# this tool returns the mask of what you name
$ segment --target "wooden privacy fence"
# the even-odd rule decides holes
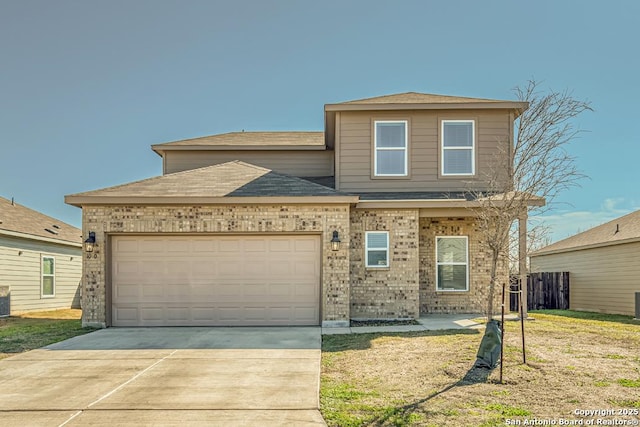
[[[540,273],[531,273],[527,275],[527,310],[548,309],[569,309],[569,272],[542,272]],[[512,292],[510,295],[510,311],[519,311],[518,302],[518,298],[519,294]],[[519,280],[517,276],[513,276],[510,281],[511,291],[519,291]]]

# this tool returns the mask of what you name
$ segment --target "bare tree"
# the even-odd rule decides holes
[[[470,190],[470,196],[477,201],[474,211],[477,216],[479,230],[489,250],[491,263],[486,316],[490,319],[493,315],[496,284],[499,278],[498,269],[508,267],[510,242],[514,231],[514,224],[519,221],[518,233],[521,245],[524,241],[522,226],[526,229],[527,216],[530,211],[539,214],[549,208],[559,193],[574,186],[585,176],[577,169],[575,159],[567,150],[568,144],[582,132],[574,127],[572,120],[585,111],[592,110],[589,102],[574,99],[570,92],[540,91],[538,82],[532,80],[522,87],[516,87],[514,91],[519,101],[528,103],[528,108],[522,112],[516,122],[514,144],[500,144],[501,148],[483,177],[488,184],[484,191]],[[532,244],[545,238],[544,225],[539,225],[528,231]],[[524,274],[522,260],[520,260],[520,274]]]

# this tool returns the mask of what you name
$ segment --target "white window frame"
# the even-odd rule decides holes
[[[365,231],[365,264],[366,268],[388,268],[390,264],[389,255],[389,231]],[[377,264],[373,265],[369,265],[369,250],[374,251],[380,251],[384,250],[386,253],[386,264],[384,265]],[[373,234],[386,234],[386,243],[387,243],[385,248],[369,248],[369,236]]]
[[[40,274],[41,281],[41,298],[54,298],[56,291],[56,259],[54,256],[46,255],[41,255],[41,276]],[[44,294],[44,277],[52,277],[53,281],[52,288],[52,294]],[[53,274],[45,274],[44,269],[44,263],[45,259],[49,259],[53,260]]]
[[[476,158],[475,160],[476,137],[475,120],[471,119],[457,120],[450,120],[441,120],[441,139],[440,143],[441,149],[441,176],[471,176],[475,175],[475,168]],[[471,147],[445,147],[444,140],[444,134],[445,136],[444,128],[447,123],[471,123],[472,129],[471,136],[472,134],[472,143]],[[471,173],[446,173],[445,168],[445,163],[444,159],[446,150],[471,150]]]
[[[470,287],[469,278],[469,247],[468,236],[436,236],[435,241],[435,249],[436,253],[435,255],[436,267],[435,272],[436,292],[468,292]],[[462,265],[466,266],[466,275],[465,273],[466,289],[441,289],[438,280],[438,267],[441,265]],[[465,248],[466,262],[438,262],[438,239],[446,239],[464,239],[465,243]]]
[[[379,177],[408,177],[408,133],[409,129],[408,120],[374,120],[374,176]],[[403,124],[405,129],[404,136],[404,147],[378,147],[377,143],[378,139],[377,136],[378,124]],[[404,173],[398,174],[386,174],[378,173],[377,163],[378,151],[404,151]]]

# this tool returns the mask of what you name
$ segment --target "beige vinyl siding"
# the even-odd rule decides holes
[[[640,292],[640,242],[636,242],[555,254],[531,256],[531,269],[535,272],[545,272],[568,271],[570,275],[570,309],[577,310],[619,314],[634,315],[635,292]]]
[[[333,151],[325,150],[303,150],[299,151],[287,150],[262,151],[246,150],[227,151],[217,150],[203,151],[198,150],[192,151],[165,151],[164,169],[166,174],[208,166],[238,160],[266,168],[277,172],[295,176],[308,177],[333,176]]]
[[[402,112],[386,112],[382,111],[368,112],[341,112],[339,119],[339,132],[337,145],[340,176],[336,177],[337,189],[345,191],[414,191],[418,190],[437,191],[457,191],[469,189],[468,181],[472,181],[471,187],[480,188],[487,187],[479,178],[488,174],[487,165],[494,161],[496,155],[507,150],[510,139],[510,113],[505,110],[488,111],[476,110],[455,111],[451,110],[434,110],[424,111],[410,110]],[[373,120],[409,120],[409,177],[403,179],[378,177],[372,177]],[[441,177],[439,172],[440,154],[439,126],[442,119],[471,119],[476,121],[476,176],[453,176]],[[498,149],[499,144],[503,144],[503,150]]]
[[[4,237],[0,237],[0,285],[9,285],[11,289],[11,314],[23,312],[76,307],[79,308],[80,304],[79,286],[81,278],[82,264],[82,257],[81,248],[77,248],[32,240]],[[41,268],[42,256],[50,256],[55,258],[55,296],[41,298]]]

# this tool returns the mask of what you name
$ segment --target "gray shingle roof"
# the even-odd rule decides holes
[[[487,103],[496,102],[494,103],[511,102],[511,101],[477,98],[452,96],[413,92],[406,92],[404,93],[394,94],[342,102],[339,104],[401,104],[406,103],[410,104],[429,103],[434,103],[439,104],[444,103],[448,104],[465,103]]]
[[[0,233],[3,231],[17,233],[30,236],[35,239],[45,238],[78,244],[82,243],[81,230],[75,227],[56,219],[16,203],[12,203],[10,200],[0,197]]]
[[[640,239],[640,210],[639,210],[608,222],[552,244],[532,253],[533,256],[556,252],[561,252],[588,247],[609,245],[626,242],[636,239]]]
[[[297,147],[317,148],[322,149],[325,145],[324,132],[282,131],[273,131],[271,132],[235,132],[213,135],[158,144],[151,146],[155,150],[159,150],[184,147],[188,146],[195,147],[201,147],[205,149],[208,147],[245,147],[255,149],[259,149],[269,147],[280,147],[285,148],[289,147],[293,149]]]
[[[232,161],[227,163],[164,175],[118,186],[66,196],[67,202],[74,204],[74,199],[80,198],[121,197],[131,198],[136,197],[140,198],[141,203],[144,198],[163,198],[169,201],[173,197],[217,198],[232,197],[293,197],[316,196],[350,196],[327,187],[300,178],[277,173],[267,169],[240,161]]]

